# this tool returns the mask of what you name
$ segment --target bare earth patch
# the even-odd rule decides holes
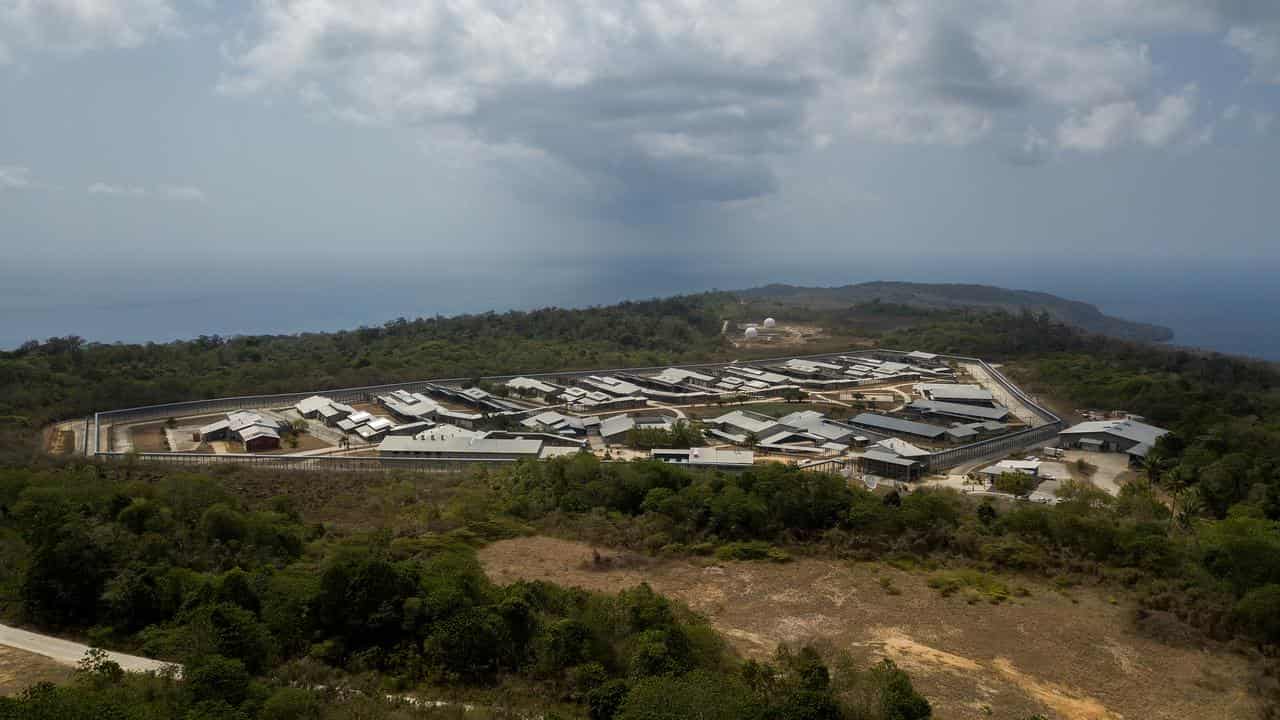
[[[9,696],[16,695],[31,686],[44,681],[58,683],[65,682],[71,675],[72,669],[59,664],[43,656],[3,646],[0,646],[0,696]]]
[[[1075,602],[1052,589],[1018,580],[1032,595],[998,605],[966,603],[959,595],[947,599],[925,585],[925,577],[874,563],[854,564],[808,558],[789,563],[698,563],[680,560],[658,561],[644,567],[594,568],[589,545],[542,537],[527,537],[493,543],[479,552],[488,575],[497,583],[534,578],[611,593],[644,582],[705,614],[742,656],[767,657],[779,643],[821,640],[869,662],[888,656],[910,671],[918,688],[933,702],[937,718],[1019,718],[1040,712],[1048,717],[1087,720],[1229,720],[1258,717],[1258,706],[1246,693],[1247,662],[1232,654],[1166,646],[1131,632],[1126,608],[1086,591],[1074,592]],[[880,577],[890,577],[900,594],[886,594]],[[1223,680],[1204,684],[1206,673]]]

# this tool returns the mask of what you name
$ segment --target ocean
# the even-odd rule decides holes
[[[908,280],[924,282],[973,282],[1046,292],[1094,304],[1110,315],[1168,326],[1175,331],[1174,344],[1280,361],[1280,334],[1275,331],[1280,288],[1269,272],[1247,270],[1106,272],[1086,268],[1060,269],[1031,264],[995,268],[975,267],[935,271],[908,266],[856,270],[688,265],[674,268],[660,260],[637,260],[604,268],[550,263],[543,267],[489,267],[481,271],[459,272],[453,268],[399,273],[368,270],[273,272],[257,269],[177,273],[133,271],[71,277],[65,273],[0,273],[0,347],[12,348],[28,340],[75,334],[96,342],[158,342],[206,335],[267,334],[334,330],[381,323],[396,318],[556,306],[579,307],[703,290],[744,288],[772,282],[831,285],[873,280]]]

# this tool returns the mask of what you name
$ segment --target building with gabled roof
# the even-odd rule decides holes
[[[561,387],[538,379],[525,377],[517,377],[506,381],[505,385],[520,394],[542,397],[547,397],[561,392]]]
[[[743,469],[751,467],[754,462],[754,453],[749,450],[736,450],[707,447],[677,449],[653,449],[650,454],[653,459],[668,463],[686,465],[697,467],[710,467],[722,469]]]
[[[305,418],[316,418],[320,417],[322,408],[332,408],[332,402],[329,398],[318,395],[314,395],[298,402],[294,406],[298,413]]]
[[[790,427],[800,429],[823,438],[826,442],[844,444],[848,444],[856,434],[855,430],[848,426],[832,421],[819,412],[811,410],[805,410],[791,413],[779,419],[780,424]]]
[[[680,368],[669,367],[651,378],[672,385],[688,384],[703,387],[708,387],[717,380],[714,376]]]
[[[849,420],[852,425],[868,428],[874,431],[905,434],[935,440],[942,438],[946,433],[946,428],[934,425],[926,424],[875,413],[862,413]]]
[[[990,406],[942,401],[938,400],[916,400],[909,405],[908,409],[925,414],[942,416],[981,421],[1002,421],[1008,417],[1010,413],[1007,407],[994,403]]]
[[[1084,422],[1063,430],[1059,434],[1060,443],[1066,446],[1101,451],[1126,452],[1134,459],[1143,457],[1160,438],[1169,433],[1168,430],[1130,419],[1117,419]]]
[[[915,459],[925,458],[929,456],[930,452],[898,438],[888,438],[874,443],[871,448],[906,458]]]
[[[494,439],[479,435],[454,434],[447,437],[412,437],[390,436],[382,440],[378,447],[379,455],[385,457],[409,457],[443,459],[483,460],[514,460],[524,458],[538,458],[543,447],[542,440],[526,439]]]
[[[779,423],[773,418],[757,413],[741,410],[734,410],[718,417],[705,420],[708,424],[718,426],[722,428],[728,428],[730,432],[739,432],[745,435],[754,433],[758,438],[778,427]]]
[[[636,425],[635,420],[627,414],[610,416],[602,420],[600,427],[600,435],[607,442],[621,442],[625,441],[628,433],[635,429]]]
[[[855,465],[864,473],[871,475],[909,481],[917,479],[923,471],[925,465],[921,460],[905,457],[880,449],[873,448],[854,458]]]
[[[915,386],[925,399],[929,400],[953,403],[985,405],[991,406],[996,402],[993,393],[980,385],[972,384],[946,383],[921,383]]]
[[[241,410],[228,413],[227,418],[202,427],[199,432],[201,441],[236,439],[244,443],[246,450],[251,452],[276,449],[280,447],[281,436],[288,428],[284,422],[258,412]]]

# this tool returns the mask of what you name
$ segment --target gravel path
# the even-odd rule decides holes
[[[91,648],[86,645],[50,636],[35,633],[0,624],[0,644],[44,656],[64,665],[75,666]],[[168,666],[180,667],[172,663],[115,652],[107,651],[107,657],[129,672],[157,672]]]

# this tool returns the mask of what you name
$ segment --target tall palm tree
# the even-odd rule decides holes
[[[1141,460],[1140,469],[1152,485],[1160,485],[1166,474],[1172,467],[1172,459],[1158,446],[1153,446]]]

